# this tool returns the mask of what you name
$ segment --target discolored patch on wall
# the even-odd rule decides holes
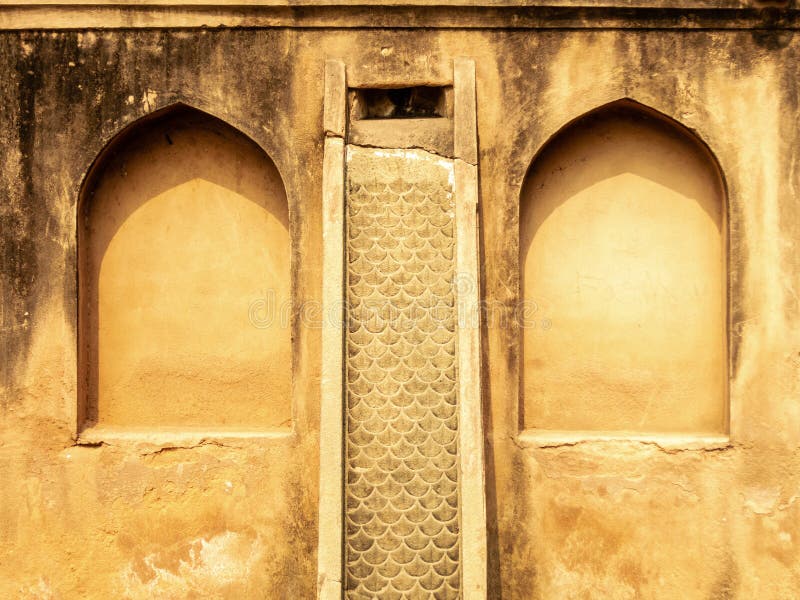
[[[35,199],[35,154],[37,142],[36,96],[41,87],[41,61],[30,41],[11,48],[7,47],[3,57],[16,57],[8,87],[4,86],[7,97],[15,97],[17,110],[5,112],[3,139],[10,147],[7,152],[2,177],[9,198],[0,208],[0,277],[2,281],[2,306],[0,310],[0,321],[5,342],[3,346],[3,386],[11,386],[14,371],[27,357],[30,341],[33,315],[36,311],[36,286],[39,274],[39,260],[37,242],[46,207],[37,205]],[[3,394],[3,408],[6,408],[9,396]],[[13,39],[5,38],[3,46],[10,46]]]

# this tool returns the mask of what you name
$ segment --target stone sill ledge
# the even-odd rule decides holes
[[[726,434],[670,434],[666,433],[640,434],[627,434],[623,432],[577,432],[534,430],[524,430],[517,437],[517,443],[524,448],[549,448],[566,447],[590,444],[626,444],[630,443],[656,446],[662,450],[671,451],[698,450],[702,451],[713,450],[722,450],[732,447],[731,437]]]
[[[218,430],[197,428],[143,429],[109,427],[96,426],[81,431],[75,441],[75,445],[88,446],[115,445],[137,445],[142,444],[160,447],[187,448],[205,445],[234,446],[241,442],[250,441],[255,442],[277,440],[289,440],[296,437],[296,432],[290,428],[278,428],[254,430],[244,429],[232,429]]]

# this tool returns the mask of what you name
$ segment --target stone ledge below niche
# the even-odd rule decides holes
[[[75,445],[86,446],[140,444],[162,447],[194,447],[202,445],[217,445],[222,446],[233,445],[237,442],[250,441],[254,442],[274,440],[288,440],[296,438],[296,431],[291,427],[263,429],[228,429],[174,428],[154,429],[93,426],[81,431],[75,441]]]
[[[713,450],[723,450],[734,447],[730,435],[710,433],[633,433],[617,431],[604,432],[564,431],[529,429],[520,432],[516,437],[517,444],[523,448],[552,448],[572,446],[595,443],[628,443],[652,445],[666,451],[698,450],[702,451]]]

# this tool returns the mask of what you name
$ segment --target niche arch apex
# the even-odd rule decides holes
[[[174,113],[184,111],[192,111],[220,121],[246,138],[261,149],[273,163],[285,184],[287,180],[284,173],[288,171],[282,160],[277,144],[268,144],[257,135],[257,129],[250,126],[250,122],[231,114],[223,115],[213,107],[213,103],[207,102],[200,98],[179,98],[159,96],[148,112],[138,115],[122,115],[122,123],[104,123],[99,135],[90,137],[88,142],[92,144],[86,151],[86,158],[78,179],[80,183],[77,195],[76,210],[79,211],[96,165],[101,164],[104,156],[120,144],[130,135],[153,120],[162,119]]]
[[[538,149],[520,185],[519,232],[520,299],[552,313],[551,332],[520,327],[520,393],[517,420],[525,435],[560,433],[647,436],[667,434],[713,436],[729,434],[728,364],[729,340],[728,194],[724,175],[716,155],[697,133],[669,116],[629,98],[622,98],[588,111],[564,124]],[[703,370],[713,374],[713,381],[704,380]],[[689,325],[681,332],[681,314]]]
[[[628,96],[624,96],[601,104],[573,116],[560,125],[536,147],[520,182],[518,195],[521,195],[524,182],[538,158],[550,143],[583,119],[595,115],[614,110],[622,110],[640,114],[663,122],[670,125],[692,139],[708,153],[708,158],[716,165],[725,193],[726,202],[728,197],[728,188],[724,170],[718,156],[713,150],[705,135],[699,131],[686,125],[677,118],[649,105]]]
[[[78,386],[77,431],[92,427],[149,430],[163,428],[215,431],[256,430],[292,430],[295,419],[292,394],[293,254],[289,207],[284,181],[273,159],[256,141],[222,119],[179,101],[128,124],[98,153],[82,183],[77,208],[78,337]]]

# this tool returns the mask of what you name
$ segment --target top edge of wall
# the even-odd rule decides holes
[[[435,7],[538,7],[566,6],[571,7],[669,8],[742,8],[759,6],[759,2],[736,0],[349,0],[160,0],[110,0],[106,1],[90,0],[30,0],[23,2],[0,0],[0,7],[26,7],[37,6],[60,7],[146,7],[155,6],[188,7],[204,6],[211,7],[338,7],[364,6],[373,8],[386,7],[430,6]]]
[[[91,0],[31,0],[24,2],[0,1],[0,30],[21,30],[254,27],[339,28],[543,29],[772,29],[800,29],[800,9],[791,8],[777,0],[626,0],[353,0],[233,0],[226,2],[207,0],[114,0],[110,2]]]

